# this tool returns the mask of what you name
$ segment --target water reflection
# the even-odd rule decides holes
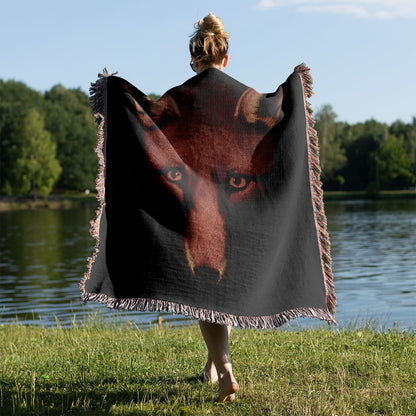
[[[355,321],[358,317],[369,318],[378,318],[382,324],[391,327],[396,320],[402,328],[415,326],[416,318],[416,200],[401,200],[373,201],[363,200],[359,201],[329,202],[326,205],[333,249],[334,269],[338,299],[338,319]]]
[[[0,323],[9,322],[17,318],[28,323],[41,323],[45,325],[54,325],[57,318],[63,325],[68,325],[75,318],[81,320],[91,312],[103,311],[105,317],[113,320],[115,316],[125,320],[134,320],[145,325],[158,319],[155,313],[109,312],[104,306],[90,303],[85,305],[80,302],[78,284],[85,270],[87,257],[92,254],[93,240],[88,234],[89,222],[94,214],[94,206],[67,210],[16,211],[0,213]],[[362,318],[377,319],[386,327],[392,327],[395,320],[403,328],[415,327],[416,319],[416,200],[354,201],[328,201],[326,207],[331,238],[338,303],[336,318],[340,324],[346,324],[350,321],[358,321]],[[190,321],[168,313],[164,318],[176,326]],[[312,320],[300,320],[309,325]]]

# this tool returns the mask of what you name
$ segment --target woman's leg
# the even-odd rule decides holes
[[[218,377],[214,362],[212,360],[208,352],[208,358],[203,371],[199,377],[202,381],[214,384],[218,381]]]
[[[216,368],[214,363],[209,353],[208,351],[208,357],[203,371],[200,377],[201,380],[209,383],[214,384],[219,381],[218,380],[218,376]],[[232,327],[231,326],[227,326],[228,337],[230,335]]]
[[[221,402],[234,400],[234,394],[238,389],[238,385],[232,373],[232,367],[229,354],[228,343],[229,328],[224,325],[210,323],[203,321],[199,321],[201,332],[207,346],[209,356],[208,363],[211,358],[215,366],[217,372],[219,384],[219,395],[215,401]]]

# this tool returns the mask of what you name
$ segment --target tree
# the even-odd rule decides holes
[[[403,144],[406,150],[406,152],[410,158],[412,162],[412,174],[416,176],[416,117],[413,117],[412,122],[408,124],[404,123],[399,120],[391,124],[390,129],[389,128],[390,133],[399,138],[403,138]]]
[[[377,171],[377,151],[381,143],[387,138],[388,130],[388,126],[375,120],[369,120],[364,123],[358,123],[349,127],[346,132],[345,139],[346,154],[348,162],[340,174],[346,179],[345,184],[345,190],[366,190],[377,191],[380,187]]]
[[[41,93],[33,90],[21,82],[11,80],[7,82],[0,80],[0,193],[5,194],[12,194],[12,183],[15,179],[11,173],[11,166],[13,162],[13,158],[11,154],[11,150],[14,145],[13,131],[17,129],[20,121],[28,108],[35,108],[42,112],[43,104],[43,97]]]
[[[26,195],[31,194],[35,199],[38,195],[43,196],[49,195],[62,170],[56,158],[56,144],[52,142],[50,133],[44,129],[44,120],[37,110],[31,109],[26,112],[21,118],[18,126],[13,132],[13,145],[11,151],[13,157],[11,169],[12,175],[14,179],[12,183],[12,189],[15,194],[22,194]]]
[[[161,96],[158,94],[154,93],[150,93],[149,92],[148,97],[154,101],[158,100]]]
[[[45,93],[45,105],[47,110],[45,114],[45,127],[51,132],[53,140],[57,143],[57,157],[62,168],[62,174],[57,185],[58,188],[68,190],[84,190],[93,188],[97,170],[97,159],[94,151],[97,135],[93,116],[89,104],[88,96],[79,89],[67,89],[60,85],[56,85],[49,91]]]
[[[412,161],[405,148],[403,138],[398,138],[390,134],[386,141],[383,142],[377,152],[377,157],[380,180],[384,188],[395,189],[401,189],[406,188],[416,180],[411,170],[412,166]]]
[[[317,131],[320,142],[320,160],[322,171],[322,179],[325,184],[336,182],[337,173],[344,167],[347,161],[345,154],[345,150],[342,146],[342,131],[343,127],[342,123],[336,122],[337,115],[333,110],[331,105],[324,105],[315,115],[316,122],[315,127]]]

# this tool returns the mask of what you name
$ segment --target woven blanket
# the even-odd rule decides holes
[[[100,167],[97,179],[99,207],[90,231],[97,241],[81,285],[82,300],[105,303],[108,307],[132,310],[172,312],[216,323],[253,328],[274,328],[295,317],[312,317],[334,323],[335,301],[329,242],[321,189],[318,142],[308,98],[312,93],[309,69],[302,63],[274,93],[261,94],[215,68],[210,68],[165,93],[160,99],[154,101],[128,82],[105,71],[91,87],[91,101],[99,129],[97,151]]]

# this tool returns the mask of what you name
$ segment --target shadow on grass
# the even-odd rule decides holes
[[[155,414],[159,414],[161,407],[171,411],[171,414],[189,414],[186,407],[192,401],[193,406],[198,406],[204,401],[199,394],[192,394],[193,386],[200,390],[204,385],[198,376],[180,377],[160,376],[142,376],[135,381],[131,380],[117,380],[113,377],[87,381],[89,382],[60,385],[40,382],[37,386],[19,385],[12,385],[0,382],[1,401],[0,406],[0,414],[11,415],[75,415],[79,414],[88,415],[109,415],[113,407],[120,408],[115,414],[129,415],[148,415],[154,413],[150,409],[154,408]],[[137,409],[141,403],[146,410]],[[208,396],[206,402],[210,401]]]

